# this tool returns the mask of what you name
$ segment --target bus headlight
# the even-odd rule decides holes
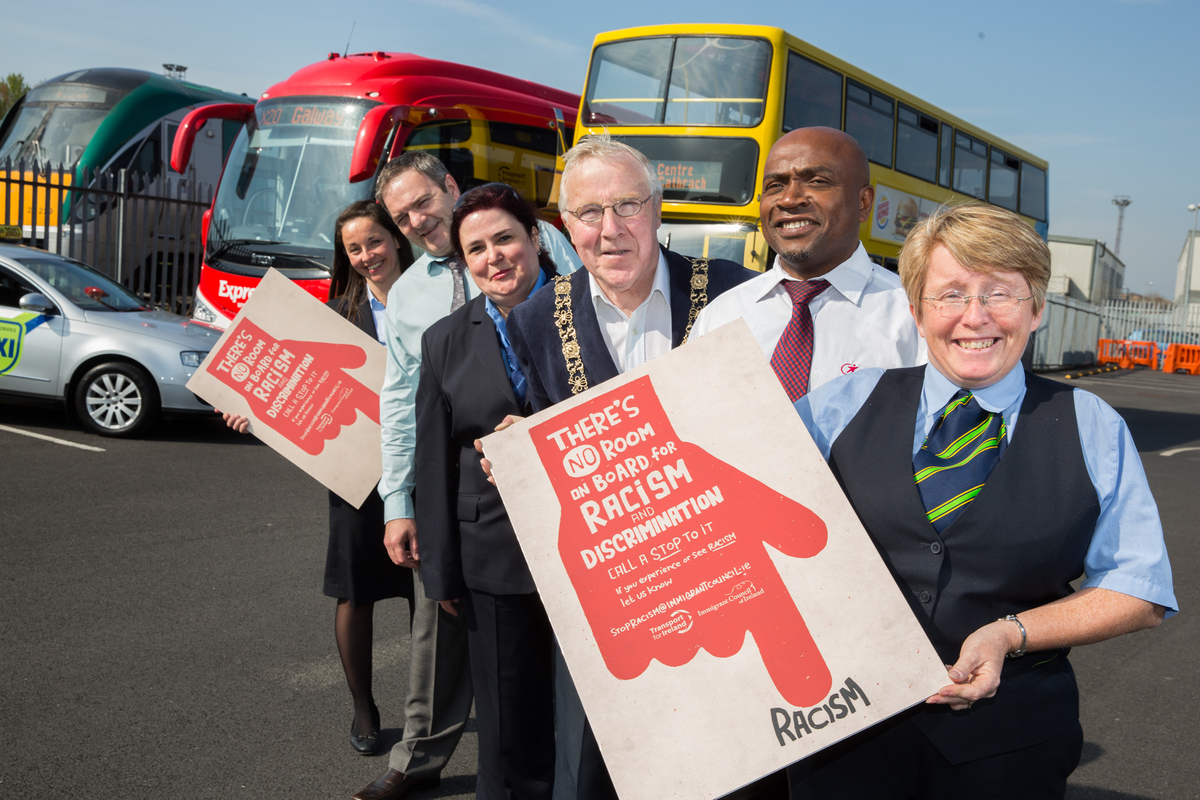
[[[194,302],[193,317],[201,322],[213,323],[217,322],[218,317],[215,311],[204,301],[198,292],[194,298]]]

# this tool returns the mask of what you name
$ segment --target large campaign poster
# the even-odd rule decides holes
[[[621,800],[719,797],[912,706],[948,683],[946,671],[815,446],[745,323],[740,320],[484,440],[485,452]]]
[[[379,481],[382,472],[379,393],[384,380],[386,348],[272,268],[188,383],[188,388],[220,410],[248,417],[252,433],[355,507],[359,507]]]

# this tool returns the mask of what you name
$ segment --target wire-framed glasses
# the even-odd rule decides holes
[[[997,291],[989,294],[972,296],[962,294],[958,292],[949,292],[938,297],[922,297],[942,318],[955,318],[966,312],[972,299],[977,299],[982,307],[995,316],[1005,316],[1016,312],[1020,307],[1021,302],[1032,298],[1030,297],[1020,297],[1004,292]]]
[[[617,216],[624,218],[632,217],[638,214],[644,205],[650,201],[651,195],[644,200],[632,199],[623,199],[611,205],[603,205],[593,204],[582,206],[575,210],[568,210],[569,213],[576,217],[579,221],[589,225],[598,224],[603,218],[605,209],[611,208]]]

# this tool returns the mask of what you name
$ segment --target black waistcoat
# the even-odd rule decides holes
[[[929,522],[912,474],[913,427],[921,398],[925,366],[887,371],[859,412],[832,446],[829,465],[944,663],[953,664],[967,635],[996,619],[1049,603],[1073,592],[1069,582],[1080,576],[1100,509],[1097,494],[1087,472],[1077,426],[1072,388],[1027,373],[1027,389],[1013,438],[980,494],[940,536]],[[949,713],[945,706],[932,707],[916,721],[953,763],[989,755],[988,741],[1008,749],[1044,741],[1077,717],[1077,697],[1065,654],[1051,651],[1006,660],[1000,688],[995,699],[977,703],[970,711]]]

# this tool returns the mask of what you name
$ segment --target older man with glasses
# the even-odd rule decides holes
[[[757,274],[727,260],[688,258],[659,246],[656,233],[661,224],[662,189],[654,169],[640,152],[603,134],[585,139],[567,153],[559,199],[562,219],[585,268],[535,294],[511,312],[507,328],[528,383],[530,403],[537,412],[642,364],[685,342],[698,313],[710,300]],[[557,755],[555,797],[586,800],[617,797],[560,653],[556,693]]]

